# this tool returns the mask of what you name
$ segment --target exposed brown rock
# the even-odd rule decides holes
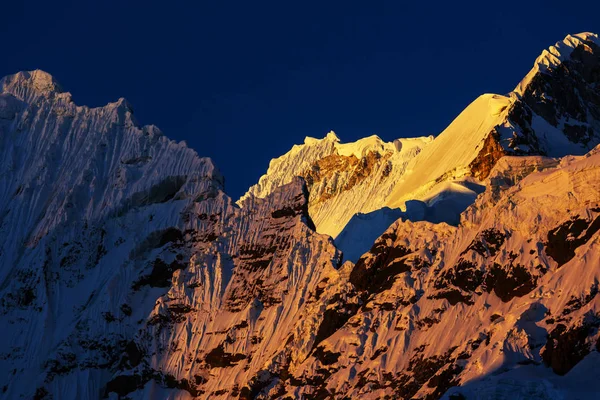
[[[329,155],[320,160],[309,170],[305,171],[302,175],[305,179],[307,183],[308,189],[312,192],[314,188],[324,181],[326,182],[325,188],[319,193],[313,194],[314,198],[313,205],[324,201],[338,194],[351,189],[373,173],[378,167],[384,163],[387,165],[387,161],[392,153],[385,153],[383,156],[378,153],[370,151],[363,157],[359,159],[355,155],[347,156],[336,154]],[[348,172],[348,176],[343,184],[337,182],[343,172]]]
[[[495,129],[486,137],[483,147],[475,159],[471,163],[469,166],[471,173],[474,177],[480,180],[487,178],[492,169],[498,160],[506,154],[499,142],[500,137],[497,131]]]

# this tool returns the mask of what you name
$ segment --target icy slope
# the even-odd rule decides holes
[[[498,124],[506,118],[511,99],[504,96],[486,94],[481,96],[472,103],[441,133],[437,136],[433,142],[411,161],[404,176],[397,184],[388,201],[391,206],[397,207],[403,205],[407,199],[425,199],[435,186],[439,185],[441,181],[448,181],[457,180],[472,174],[470,167],[471,162],[483,151],[489,151],[485,147],[485,139]]]

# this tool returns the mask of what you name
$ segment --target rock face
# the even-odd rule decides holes
[[[591,34],[569,36],[538,58],[533,70],[510,96],[482,95],[436,138],[401,139],[391,144],[374,137],[343,145],[332,132],[323,140],[309,139],[272,163],[268,173],[236,204],[223,191],[223,178],[208,158],[201,158],[184,144],[170,141],[154,126],[139,126],[125,99],[97,108],[76,106],[51,75],[41,71],[23,72],[0,79],[0,316],[4,336],[0,346],[0,391],[2,398],[67,399],[128,398],[132,399],[409,398],[521,397],[536,398],[591,397],[598,368],[600,305],[597,294],[600,277],[600,147],[592,147],[598,142],[597,37]],[[354,262],[344,262],[331,236],[316,232],[340,232],[336,243],[355,248]],[[586,155],[557,158],[567,151]]]

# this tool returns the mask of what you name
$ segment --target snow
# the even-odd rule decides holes
[[[454,225],[458,225],[460,214],[473,203],[478,194],[484,190],[484,186],[474,182],[464,181],[449,181],[436,186],[423,201],[417,200],[409,200],[403,205],[403,209],[384,207],[366,214],[358,213],[354,215],[334,241],[335,245],[342,251],[345,260],[355,262],[370,249],[375,240],[395,221],[401,218],[413,221],[427,221],[437,223],[443,222]]]
[[[535,399],[565,400],[572,399],[582,400],[596,398],[597,392],[596,388],[589,381],[600,373],[599,363],[600,357],[599,353],[592,353],[577,365],[564,377],[555,375],[549,368],[529,365],[522,366],[469,382],[462,386],[450,389],[442,398],[446,400],[459,393],[469,399],[481,400],[486,399],[511,400],[516,399],[520,400]]]
[[[261,177],[256,185],[250,188],[248,192],[237,201],[241,206],[247,198],[254,196],[261,198],[266,196],[275,188],[289,182],[296,176],[311,171],[318,162],[328,156],[338,155],[344,157],[355,157],[360,160],[370,153],[377,154],[380,159],[375,165],[369,177],[336,195],[320,200],[328,191],[346,187],[353,178],[354,169],[340,170],[332,180],[321,182],[319,187],[312,189],[309,205],[309,212],[319,232],[335,237],[342,231],[350,219],[357,213],[368,213],[386,206],[386,197],[404,171],[409,160],[415,157],[419,151],[433,142],[433,137],[398,139],[393,142],[385,142],[375,135],[350,143],[341,143],[336,134],[330,131],[323,139],[306,138],[303,145],[295,145],[288,153],[271,161],[267,173]],[[385,169],[391,169],[390,175],[385,176]]]
[[[396,147],[394,143],[384,142],[376,135],[372,135],[358,140],[357,142],[342,144],[337,144],[336,147],[338,154],[344,156],[349,156],[353,155],[359,159],[367,155],[369,151],[380,153],[387,152],[385,151],[392,152],[396,151]]]
[[[410,138],[403,138],[395,139],[393,142],[396,148],[396,151],[401,152],[412,152],[417,149],[419,149],[430,143],[435,139],[431,134],[430,136]]]
[[[336,145],[339,140],[334,132],[329,132],[324,139],[317,139],[310,137],[306,137],[303,145],[294,145],[290,151],[281,157],[271,160],[269,164],[268,172],[260,178],[258,183],[249,189],[236,203],[241,206],[245,200],[250,197],[255,197],[264,198],[275,189],[292,181],[300,172],[308,169],[318,160],[333,153]]]
[[[356,262],[362,255],[368,251],[374,242],[393,222],[402,217],[405,213],[398,209],[391,209],[387,207],[382,208],[365,214],[359,212],[353,216],[335,240],[335,244],[342,252],[345,260]],[[424,217],[424,204],[420,211]],[[423,219],[422,217],[417,219]]]
[[[485,180],[476,180],[468,168],[493,130],[501,131],[501,146],[528,127],[510,119],[511,106],[521,105],[518,91],[504,96],[486,94],[473,101],[439,136],[385,141],[375,136],[344,144],[332,131],[322,139],[309,138],[269,164],[268,171],[236,205],[223,191],[223,178],[211,161],[184,145],[170,140],[155,126],[139,126],[125,98],[98,108],[78,107],[50,74],[30,70],[0,79],[0,266],[0,318],[4,328],[0,351],[0,390],[5,398],[33,398],[36,393],[63,399],[128,398],[230,398],[255,389],[265,398],[322,396],[325,389],[335,390],[334,398],[439,398],[447,390],[476,398],[588,398],[596,392],[600,265],[600,146],[583,155],[591,144],[568,143],[562,131],[567,121],[558,113],[556,127],[533,112],[530,129],[549,154],[576,153],[562,158],[509,156],[499,159]],[[537,72],[564,60],[575,45],[598,40],[596,34],[571,35],[538,58]],[[592,324],[584,333],[560,335],[559,323],[570,333]],[[552,358],[554,333],[564,346]],[[560,93],[554,93],[553,102],[561,104]],[[591,121],[568,121],[582,126]],[[581,350],[581,359],[570,359]]]
[[[538,136],[549,154],[559,154],[563,153],[570,154],[580,154],[586,149],[581,143],[574,143],[568,140],[559,128],[553,126],[544,119],[537,115],[532,116],[532,127],[538,134]]]
[[[7,93],[12,93],[17,97],[26,102],[31,103],[42,96],[52,96],[57,95],[63,92],[61,85],[57,82],[55,78],[46,72],[38,69],[33,71],[25,71],[12,75],[6,76],[0,80],[0,91]]]
[[[513,91],[521,96],[535,75],[541,72],[545,72],[550,69],[555,68],[571,55],[572,51],[578,46],[584,44],[588,41],[600,46],[600,39],[597,34],[588,32],[583,32],[578,34],[568,35],[563,40],[558,42],[547,50],[543,50],[541,55],[535,61],[534,66],[521,82],[520,82]]]
[[[342,245],[346,240],[336,240],[341,232],[353,236],[349,231],[361,218],[354,215],[378,215],[377,210],[392,209],[397,214],[406,208],[406,201],[419,201],[429,203],[445,199],[448,205],[442,215],[430,216],[434,221],[457,221],[459,212],[475,199],[477,192],[465,193],[464,189],[473,182],[471,164],[478,156],[486,157],[484,145],[491,134],[498,133],[499,146],[508,154],[546,154],[554,156],[585,153],[598,142],[598,137],[591,140],[575,142],[564,133],[567,125],[587,127],[597,130],[600,122],[593,119],[594,110],[590,110],[578,120],[561,115],[560,100],[553,100],[541,93],[542,98],[556,104],[557,126],[532,111],[531,107],[522,101],[523,92],[536,74],[552,72],[548,68],[555,67],[568,58],[575,47],[600,42],[596,33],[571,34],[542,53],[535,62],[534,67],[514,91],[506,95],[484,94],[474,100],[440,135],[413,139],[397,139],[391,143],[385,143],[376,134],[351,143],[342,143],[332,131],[323,139],[306,138],[304,145],[295,146],[286,154],[272,161],[267,172],[238,202],[251,195],[263,198],[275,188],[290,181],[293,176],[304,175],[316,168],[319,161],[334,154],[363,160],[371,152],[388,158],[390,174],[382,178],[385,171],[378,166],[367,178],[353,186],[347,183],[353,179],[351,171],[341,170],[327,182],[320,182],[311,192],[309,211],[319,232],[331,235],[346,251],[354,262],[358,249]],[[386,223],[388,212],[384,211],[376,219],[359,248],[365,250],[369,238]],[[442,197],[435,199],[438,193],[445,193]],[[445,207],[436,207],[439,213]],[[357,219],[348,227],[353,218]],[[356,232],[357,238],[363,234]],[[347,186],[346,190],[338,189]]]
[[[390,195],[389,206],[394,207],[401,207],[407,199],[423,199],[431,189],[429,185],[438,178],[450,174],[453,179],[460,179],[468,174],[467,167],[476,156],[483,145],[484,140],[493,128],[499,124],[505,118],[511,101],[508,97],[490,94],[484,94],[471,103],[448,127],[437,136],[430,146],[425,147],[410,163],[405,174]]]

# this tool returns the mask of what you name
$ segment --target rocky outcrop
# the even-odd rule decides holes
[[[512,135],[507,138],[509,152],[516,155],[533,154],[560,156],[567,154],[579,154],[583,151],[589,151],[600,142],[600,93],[597,88],[600,77],[600,41],[595,33],[581,33],[576,35],[569,35],[546,51],[536,60],[534,67],[514,91],[519,100],[512,105],[509,115],[509,121],[512,125]]]
[[[333,154],[319,160],[308,170],[299,175],[307,180],[309,192],[313,193],[312,199],[312,203],[315,207],[331,198],[351,189],[366,179],[373,179],[372,175],[383,166],[387,166],[382,171],[380,178],[383,179],[390,175],[393,166],[388,161],[392,154],[390,151],[382,154],[370,151],[365,156],[359,159],[353,154],[346,156],[337,154]]]
[[[494,130],[488,135],[484,141],[483,147],[474,160],[469,164],[470,174],[478,180],[483,180],[487,178],[499,159],[503,157],[506,153],[499,142],[500,136],[497,131]]]

